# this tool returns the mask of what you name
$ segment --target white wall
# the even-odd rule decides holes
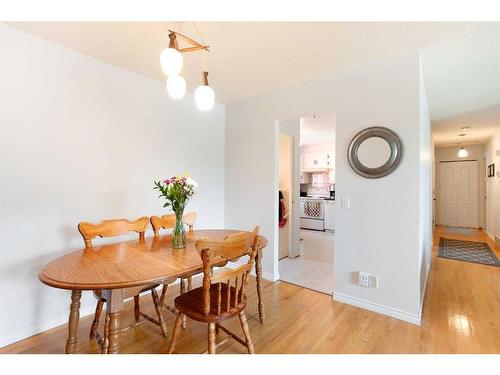
[[[134,217],[165,213],[153,188],[153,180],[188,171],[199,184],[199,195],[193,199],[188,208],[199,212],[199,227],[224,227],[224,107],[217,104],[211,113],[197,111],[191,94],[177,103],[169,100],[161,83],[53,44],[5,25],[0,25],[1,41],[0,102],[2,106],[0,134],[1,201],[0,218],[0,246],[1,250],[0,287],[3,304],[0,310],[0,347],[67,321],[69,292],[49,288],[38,281],[38,271],[46,262],[70,250],[81,248],[83,244],[76,226],[81,220],[98,221],[105,218]],[[96,303],[89,292],[82,299],[82,314],[91,312]]]
[[[434,150],[433,149],[431,131],[431,122],[421,61],[420,59],[419,90],[419,98],[420,112],[419,116],[420,126],[420,172],[419,207],[420,211],[419,230],[420,268],[419,284],[420,296],[420,314],[423,307],[423,302],[427,282],[427,278],[431,263],[433,227],[432,219],[433,159]]]
[[[498,129],[492,137],[488,140],[484,146],[484,155],[486,159],[485,167],[483,170],[490,164],[495,164],[495,170],[496,174],[495,177],[490,177],[485,179],[486,189],[486,194],[487,198],[486,203],[486,222],[485,227],[488,234],[492,239],[496,239],[499,244],[500,234],[500,155],[496,154],[497,150],[500,150],[500,124],[498,124]]]
[[[339,200],[343,197],[351,197],[351,210],[338,210],[335,245],[334,276],[334,298],[416,323],[420,322],[420,214],[419,204],[426,204],[420,194],[420,160],[423,150],[420,145],[419,70],[419,57],[417,51],[388,60],[376,61],[345,71],[323,75],[309,81],[250,99],[228,105],[226,109],[226,226],[251,227],[256,224],[260,225],[262,234],[270,239],[270,248],[265,251],[263,267],[266,277],[277,277],[275,262],[276,213],[275,189],[277,185],[277,130],[276,121],[297,118],[314,113],[336,113],[336,195]],[[353,136],[363,128],[376,125],[387,126],[400,134],[405,146],[405,155],[400,166],[393,174],[381,179],[371,180],[360,177],[351,170],[346,159],[347,147]],[[361,288],[353,280],[358,271],[366,271],[379,276],[381,286],[377,289]]]
[[[464,160],[477,160],[479,163],[479,173],[478,190],[479,194],[478,205],[478,211],[479,225],[481,228],[485,228],[486,207],[486,203],[484,198],[485,194],[485,166],[483,154],[483,145],[465,145],[464,147],[468,152],[468,157]],[[436,185],[435,188],[438,193],[440,184],[439,177],[439,163],[442,161],[463,161],[464,159],[458,157],[458,152],[461,146],[455,145],[451,146],[437,146],[435,149],[435,171]],[[439,202],[436,200],[436,219],[439,219],[438,209],[439,211]],[[458,123],[457,128],[460,127]]]

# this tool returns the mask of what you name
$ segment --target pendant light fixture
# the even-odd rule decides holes
[[[202,75],[202,83],[195,91],[195,102],[198,109],[204,111],[210,111],[213,107],[215,98],[215,94],[213,89],[209,86],[208,81],[208,72],[203,70]]]
[[[467,157],[468,155],[468,151],[462,146],[458,152],[458,157],[463,158]]]
[[[177,75],[173,75],[169,77],[168,76],[166,83],[167,91],[170,97],[174,99],[181,99],[184,97],[186,90],[186,82],[182,76]]]
[[[181,53],[178,49],[178,46],[175,32],[169,32],[169,39],[170,39],[168,48],[163,50],[160,56],[160,60],[161,66],[163,71],[166,76],[172,76],[179,75],[182,69],[183,63],[183,57]]]
[[[168,77],[166,83],[166,89],[170,97],[174,99],[180,99],[184,97],[186,90],[186,82],[180,74],[183,64],[183,58],[182,53],[193,52],[202,50],[205,52],[209,52],[209,47],[205,44],[195,23],[193,22],[194,27],[203,43],[200,43],[187,36],[173,30],[169,30],[169,46],[160,53],[160,63],[164,74]],[[208,84],[208,74],[205,60],[204,68],[202,75],[202,85],[195,90],[195,101],[197,108],[203,111],[208,111],[212,109],[214,104],[215,96],[214,90]],[[184,48],[179,48],[178,39],[190,45]]]

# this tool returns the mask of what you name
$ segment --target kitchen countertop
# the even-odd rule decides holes
[[[335,201],[335,198],[331,197],[318,197],[306,196],[308,197],[300,196],[302,197],[298,197],[302,200],[322,200]]]

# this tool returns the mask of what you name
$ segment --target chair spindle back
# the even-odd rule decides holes
[[[201,239],[196,242],[196,247],[201,253],[203,264],[203,311],[205,315],[210,314],[211,309],[217,308],[215,311],[219,316],[224,309],[227,313],[232,308],[242,303],[245,295],[245,287],[257,253],[258,246],[258,235],[259,227],[257,227],[251,232],[243,232],[228,236],[223,241],[213,241]],[[249,257],[248,262],[234,269],[227,270],[216,275],[213,274],[213,267],[224,262],[230,262],[246,255]],[[217,284],[216,288],[217,292],[216,306],[211,306],[211,297],[210,295],[211,285]],[[224,307],[222,302],[225,302]]]

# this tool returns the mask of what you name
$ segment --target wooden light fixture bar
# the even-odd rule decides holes
[[[173,48],[177,49],[180,53],[188,52],[192,52],[202,50],[209,51],[209,46],[200,43],[191,38],[179,33],[172,30],[168,30],[170,39],[169,48]],[[191,46],[184,48],[179,48],[177,38],[185,42]]]

